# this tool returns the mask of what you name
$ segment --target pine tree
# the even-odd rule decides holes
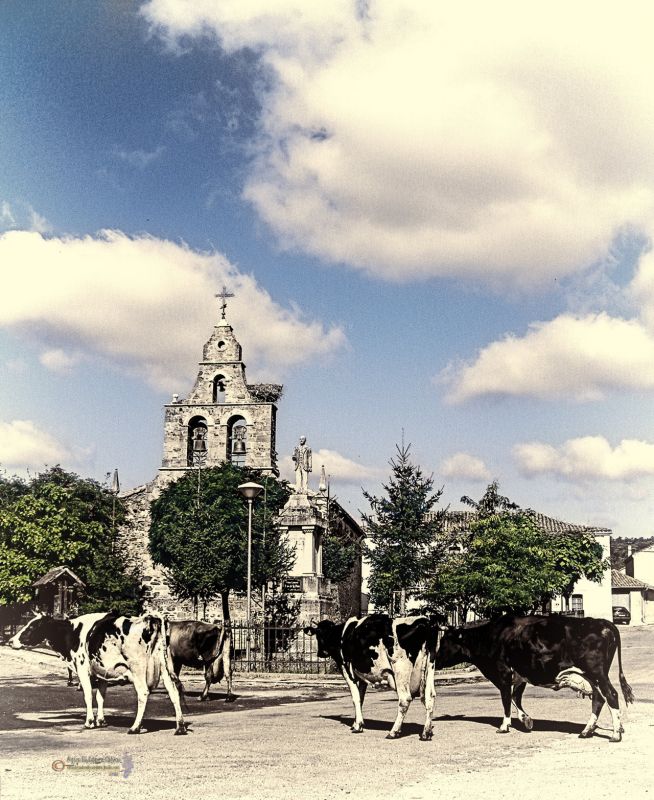
[[[399,599],[399,612],[404,613],[406,599],[424,583],[427,574],[440,557],[439,531],[442,524],[443,510],[433,514],[433,509],[440,499],[443,489],[433,492],[433,478],[424,476],[420,467],[410,461],[410,445],[397,445],[397,456],[389,462],[393,472],[387,485],[383,485],[386,497],[376,497],[364,491],[364,496],[371,506],[371,513],[362,515],[368,539],[366,554],[371,567],[369,582],[371,599],[377,609],[395,610],[394,592]]]

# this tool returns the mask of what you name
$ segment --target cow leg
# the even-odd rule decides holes
[[[586,725],[579,735],[579,738],[590,738],[593,734],[597,726],[599,715],[604,705],[604,699],[597,687],[593,684],[592,705],[591,715]]]
[[[88,729],[95,727],[95,724],[93,710],[93,695],[90,674],[88,670],[82,668],[78,670],[78,677],[80,682],[80,686],[83,692],[86,709],[86,717],[84,727]]]
[[[518,717],[526,729],[531,732],[533,728],[533,720],[524,710],[522,706],[522,696],[528,683],[521,678],[514,677],[514,685],[512,695],[512,699],[518,713]]]
[[[620,742],[622,739],[622,733],[621,716],[618,696],[617,692],[606,675],[598,681],[599,689],[608,704],[612,719],[613,733],[609,740],[611,742]]]
[[[500,691],[504,714],[502,722],[496,733],[502,734],[509,733],[511,726],[512,682],[510,676],[508,680],[503,679],[498,687]]]
[[[106,697],[107,685],[104,681],[98,681],[96,688],[96,696],[97,714],[96,723],[97,727],[105,727],[107,724],[104,715],[104,706]]]
[[[145,710],[149,694],[149,690],[145,678],[132,674],[132,682],[136,691],[138,704],[136,717],[132,725],[128,730],[128,734],[139,734],[141,731],[141,725]]]
[[[235,697],[232,691],[234,650],[233,637],[231,625],[227,625],[225,629],[225,634],[222,644],[221,663],[225,678],[227,691],[226,702],[234,702]]]
[[[426,717],[424,727],[420,737],[421,741],[427,741],[432,739],[433,733],[433,724],[432,720],[435,701],[435,686],[434,663],[430,658],[425,674],[424,683],[421,694],[421,698],[426,710]]]
[[[355,682],[349,675],[344,667],[342,667],[342,673],[350,691],[354,709],[355,718],[350,730],[354,733],[362,733],[364,728],[364,722],[362,712],[363,701],[367,687],[364,681]]]
[[[67,669],[68,676],[67,681],[67,685],[70,686],[74,686],[73,671],[69,666]]]
[[[403,686],[400,690],[398,687],[398,712],[395,721],[391,730],[387,735],[386,739],[395,739],[400,736],[401,728],[412,699],[408,686]]]
[[[205,686],[199,698],[200,701],[205,701],[208,697],[211,684],[213,681],[213,665],[215,662],[205,662],[204,672],[205,682]]]
[[[184,721],[181,707],[179,690],[177,684],[169,671],[166,663],[163,662],[161,672],[161,677],[168,694],[174,707],[176,718],[176,724],[175,735],[186,735],[187,731],[186,724]],[[145,710],[145,702],[142,709]],[[139,699],[139,710],[140,708],[140,697]],[[147,700],[147,693],[144,699]]]

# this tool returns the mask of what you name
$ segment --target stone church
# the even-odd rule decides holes
[[[204,346],[194,387],[185,399],[175,395],[165,407],[163,457],[158,473],[151,482],[120,495],[127,509],[127,521],[120,534],[127,550],[129,563],[142,580],[145,609],[165,612],[173,618],[190,618],[194,612],[192,605],[175,599],[169,590],[163,569],[153,564],[148,551],[150,504],[167,484],[192,469],[218,466],[226,461],[260,470],[263,474],[278,477],[276,445],[277,403],[283,394],[281,384],[248,384],[241,347],[226,317],[226,297],[231,296],[223,289],[221,318]],[[306,485],[307,473],[303,473],[304,485],[296,487],[284,509],[280,509],[277,523],[295,547],[296,559],[293,569],[282,587],[292,599],[300,601],[300,620],[326,617],[344,618],[362,612],[362,563],[359,555],[347,580],[335,586],[324,577],[322,569],[322,540],[330,519],[337,520],[338,534],[361,543],[364,534],[356,521],[329,496],[323,468],[318,492]],[[230,602],[232,618],[245,619],[245,601],[237,595]],[[199,610],[208,620],[221,618],[220,601]]]

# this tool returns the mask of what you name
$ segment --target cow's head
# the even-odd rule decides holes
[[[48,615],[38,613],[10,639],[8,643],[12,648],[17,649],[34,646],[40,643],[47,637],[50,623],[53,619]]]
[[[466,646],[464,632],[462,628],[449,627],[442,633],[439,644],[436,656],[435,665],[437,669],[453,666],[466,661],[469,654]]]
[[[332,657],[336,657],[340,652],[341,639],[343,624],[337,624],[330,620],[323,620],[317,623],[312,622],[309,626],[304,628],[304,633],[310,636],[315,635],[318,647],[318,656],[323,658]]]

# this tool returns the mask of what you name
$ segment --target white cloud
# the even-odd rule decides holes
[[[41,430],[31,420],[14,420],[10,422],[0,422],[0,466],[7,469],[21,469],[30,468],[38,471],[46,465],[52,466],[59,463],[72,465],[81,463],[88,458],[89,451],[69,447],[62,443],[46,432]]]
[[[654,444],[634,439],[623,439],[615,448],[602,436],[586,436],[568,440],[558,447],[538,441],[529,442],[516,445],[513,452],[519,466],[526,475],[533,476],[548,474],[576,481],[585,481],[599,479],[606,479],[614,481],[627,481],[645,476],[654,475]]]
[[[359,485],[363,482],[381,479],[387,472],[379,468],[363,465],[348,458],[335,451],[327,449],[314,450],[312,458],[313,470],[310,489],[317,490],[320,479],[322,466],[324,465],[326,474],[332,483],[355,484]],[[293,483],[295,479],[294,464],[290,456],[285,456],[280,461],[280,472],[284,477]]]
[[[95,236],[46,238],[34,232],[11,231],[0,236],[0,261],[3,271],[3,290],[0,296],[0,326],[22,335],[29,334],[50,351],[74,352],[75,357],[98,356],[166,391],[183,391],[190,383],[199,356],[198,343],[208,339],[219,313],[215,293],[225,282],[236,296],[229,304],[228,316],[246,353],[250,379],[277,379],[290,367],[310,359],[329,356],[346,343],[343,331],[306,318],[297,308],[283,309],[260,287],[253,276],[240,273],[220,254],[197,252],[186,246],[148,236],[130,237],[116,230],[104,231]]]
[[[160,35],[188,47],[189,37],[215,36],[228,53],[246,47],[256,49],[274,77],[262,102],[261,127],[245,195],[284,244],[394,280],[441,275],[456,275],[526,284],[579,270],[605,255],[615,233],[628,223],[651,234],[654,228],[654,100],[649,77],[654,71],[654,50],[651,46],[654,6],[647,0],[634,0],[627,13],[613,4],[550,2],[537,13],[526,3],[514,0],[475,5],[474,14],[466,4],[378,0],[366,4],[345,0],[313,4],[302,0],[227,0],[218,4],[209,0],[149,0],[141,11]]]
[[[481,481],[490,480],[491,475],[485,463],[479,458],[464,452],[458,452],[447,458],[442,462],[439,468],[439,473],[446,478],[454,478]]]
[[[11,205],[6,201],[2,201],[0,204],[0,228],[5,229],[15,227],[17,223]]]
[[[638,320],[627,320],[600,313],[579,318],[568,315],[562,315],[548,322],[533,323],[524,338],[510,335],[481,349],[474,362],[462,364],[452,364],[437,378],[449,386],[448,401],[458,402],[485,395],[538,397],[543,398],[571,398],[578,401],[598,400],[610,389],[654,390],[654,334]]]
[[[140,170],[144,170],[152,163],[157,160],[162,156],[166,149],[163,145],[159,145],[154,150],[150,151],[139,149],[132,150],[116,149],[115,154],[118,159]]]
[[[52,224],[42,215],[37,212],[29,203],[21,202],[15,204],[11,204],[4,199],[0,204],[0,231],[11,229],[23,229],[40,233],[48,233],[52,232],[53,228]]]
[[[80,354],[66,352],[61,349],[48,349],[41,353],[39,357],[39,362],[48,370],[59,373],[65,373],[69,372],[80,362],[81,358]]]

